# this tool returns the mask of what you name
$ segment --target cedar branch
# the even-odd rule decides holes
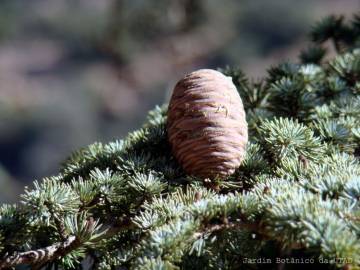
[[[52,261],[67,254],[81,245],[81,241],[75,236],[69,236],[65,241],[56,243],[50,246],[44,248],[23,252],[8,256],[5,256],[0,262],[0,269],[3,269],[16,266],[16,265],[25,264],[32,265]]]

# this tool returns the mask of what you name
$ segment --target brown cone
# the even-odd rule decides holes
[[[244,157],[246,144],[248,139],[248,132],[246,119],[242,101],[230,77],[226,77],[221,73],[217,71],[209,69],[202,69],[194,72],[187,75],[176,84],[169,104],[167,125],[169,141],[174,155],[183,168],[187,173],[204,179],[207,178],[213,179],[217,177],[223,178],[233,173],[240,164]]]

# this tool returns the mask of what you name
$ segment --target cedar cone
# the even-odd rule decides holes
[[[209,69],[203,69],[193,72],[187,75],[176,84],[169,104],[167,125],[168,133],[168,138],[172,148],[172,152],[185,171],[189,174],[205,179],[224,178],[232,174],[244,158],[248,135],[247,123],[242,101],[231,77],[227,77],[217,71]]]

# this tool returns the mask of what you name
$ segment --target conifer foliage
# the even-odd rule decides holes
[[[356,15],[349,23],[342,17],[331,16],[316,24],[311,33],[314,44],[300,53],[300,63],[283,63],[269,69],[267,77],[258,82],[250,82],[238,68],[226,68],[220,71],[232,77],[243,100],[249,126],[249,140],[245,159],[239,169],[226,179],[216,180],[218,189],[211,189],[208,182],[185,174],[172,155],[167,139],[166,128],[166,106],[156,108],[149,113],[147,121],[142,128],[129,134],[125,139],[106,144],[96,143],[75,153],[64,162],[58,175],[37,181],[25,191],[17,205],[2,205],[0,209],[0,269],[12,269],[21,265],[27,269],[284,269],[302,269],[304,264],[291,263],[295,260],[310,263],[306,267],[319,269],[360,269],[360,60],[360,15]],[[325,61],[327,41],[333,42],[337,57]],[[267,259],[267,263],[250,263],[259,258]]]

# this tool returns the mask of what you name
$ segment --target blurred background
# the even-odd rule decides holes
[[[34,180],[57,173],[61,162],[73,151],[96,141],[106,142],[126,136],[128,132],[141,126],[147,111],[156,105],[166,102],[176,81],[186,73],[198,68],[215,68],[230,65],[240,66],[252,79],[262,78],[269,66],[284,60],[296,61],[300,50],[306,46],[309,27],[328,14],[340,14],[349,15],[358,10],[360,6],[359,0],[301,0],[228,0],[224,1],[212,0],[0,0],[0,202],[17,202],[24,187]]]

